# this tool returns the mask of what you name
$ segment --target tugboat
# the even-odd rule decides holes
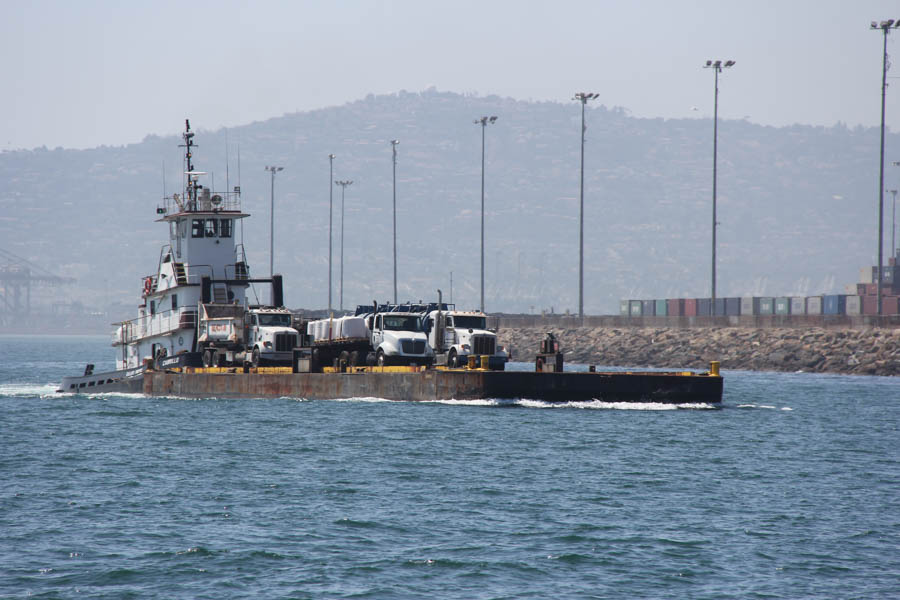
[[[143,278],[137,318],[116,324],[112,344],[116,351],[116,371],[93,373],[93,365],[87,366],[83,375],[63,378],[59,392],[142,392],[144,372],[150,367],[161,369],[202,364],[202,354],[198,351],[197,318],[201,300],[219,305],[246,306],[248,285],[257,282],[273,282],[274,279],[253,280],[249,276],[249,268],[242,243],[235,243],[236,223],[249,215],[241,211],[239,185],[230,191],[214,192],[202,182],[205,172],[195,170],[193,161],[194,135],[186,118],[182,146],[184,150],[184,192],[163,198],[163,205],[157,207],[158,222],[168,223],[169,241],[161,248],[155,272]]]

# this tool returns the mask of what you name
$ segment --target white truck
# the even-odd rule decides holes
[[[460,311],[452,310],[432,310],[424,316],[423,327],[428,337],[429,344],[434,348],[436,363],[454,368],[466,366],[469,355],[488,356],[488,367],[493,370],[503,370],[510,357],[508,350],[498,344],[496,333],[487,328],[487,316],[479,311]]]
[[[293,349],[299,345],[299,332],[292,327],[292,314],[284,308],[262,307],[247,308],[237,304],[199,303],[197,349],[201,352],[204,366],[229,366],[249,364],[255,367],[265,364],[276,364],[291,365]]]
[[[317,367],[330,366],[337,360],[349,366],[357,366],[362,364],[383,366],[394,365],[429,365],[433,363],[434,353],[422,329],[421,314],[390,312],[374,312],[369,314],[311,321],[307,324],[307,333],[311,340],[313,360]]]

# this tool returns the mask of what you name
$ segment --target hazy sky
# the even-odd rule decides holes
[[[883,0],[604,1],[600,0],[508,1],[216,1],[96,1],[0,0],[0,76],[2,80],[0,149],[116,145],[140,141],[147,133],[176,134],[188,116],[196,128],[214,129],[352,101],[368,95],[429,89],[565,102],[577,91],[598,91],[600,104],[627,108],[633,116],[674,118],[712,116],[713,72],[701,68],[706,59],[734,59],[738,64],[721,75],[719,116],[764,124],[877,125],[880,121],[882,34],[868,29],[871,20],[900,19],[900,2]],[[887,124],[900,130],[900,87],[888,90]],[[900,57],[900,29],[888,37],[888,52]],[[898,64],[888,82],[900,82],[900,58]]]

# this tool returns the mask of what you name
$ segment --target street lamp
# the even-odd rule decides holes
[[[715,315],[716,293],[716,249],[717,219],[716,215],[717,209],[716,197],[717,183],[717,117],[718,95],[718,77],[723,68],[731,68],[736,62],[732,60],[728,60],[724,62],[720,60],[713,61],[707,60],[704,68],[712,68],[715,74],[714,122],[713,174],[712,217],[712,246],[711,289],[710,316]]]
[[[871,21],[870,29],[883,31],[883,59],[882,82],[881,125],[880,154],[880,170],[878,212],[878,249],[877,294],[877,315],[883,314],[882,288],[883,272],[883,205],[884,183],[884,160],[885,116],[886,76],[888,62],[887,47],[887,36],[892,26],[900,28],[900,18],[896,21],[891,19],[878,23]]]
[[[335,184],[341,186],[342,190],[341,201],[341,239],[340,262],[340,291],[339,310],[343,312],[343,265],[344,243],[344,200],[345,188],[354,182],[351,180],[335,180]]]
[[[484,116],[472,121],[476,124],[480,124],[482,128],[482,144],[481,177],[481,292],[480,309],[483,313],[485,309],[484,296],[484,251],[485,247],[484,242],[484,193],[485,171],[485,131],[487,123],[494,124],[498,118],[497,116]]]
[[[393,293],[394,304],[396,305],[398,301],[397,298],[397,243],[396,206],[396,176],[397,154],[397,146],[400,142],[396,139],[390,141],[392,148],[393,176]]]
[[[269,274],[271,279],[274,272],[273,268],[274,234],[274,190],[275,174],[278,172],[283,170],[283,167],[270,166],[266,166],[265,170],[271,172],[271,190],[270,213],[270,270]]]
[[[328,270],[328,315],[331,316],[332,306],[332,212],[333,186],[331,182],[333,179],[333,161],[336,155],[332,154],[329,154],[330,165],[329,188],[329,237]]]
[[[895,250],[895,232],[896,210],[896,198],[898,191],[897,189],[887,190],[893,195],[892,206],[892,249],[891,258],[895,258],[896,255]]]
[[[588,101],[597,98],[600,94],[579,92],[575,94],[573,99],[580,101],[582,106],[581,117],[581,156],[580,179],[580,204],[579,227],[579,316],[583,323],[584,316],[583,303],[583,278],[584,218],[584,153],[585,133],[586,129],[585,122],[585,107]]]

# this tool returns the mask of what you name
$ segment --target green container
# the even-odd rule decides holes
[[[774,297],[758,297],[759,307],[759,315],[770,315],[774,314]]]
[[[629,306],[629,300],[620,300],[620,316],[627,317],[630,315]]]
[[[790,314],[791,303],[790,298],[786,297],[779,297],[775,299],[775,315],[786,315]]]
[[[656,316],[667,316],[667,303],[665,299],[660,300],[655,300],[655,312]]]

